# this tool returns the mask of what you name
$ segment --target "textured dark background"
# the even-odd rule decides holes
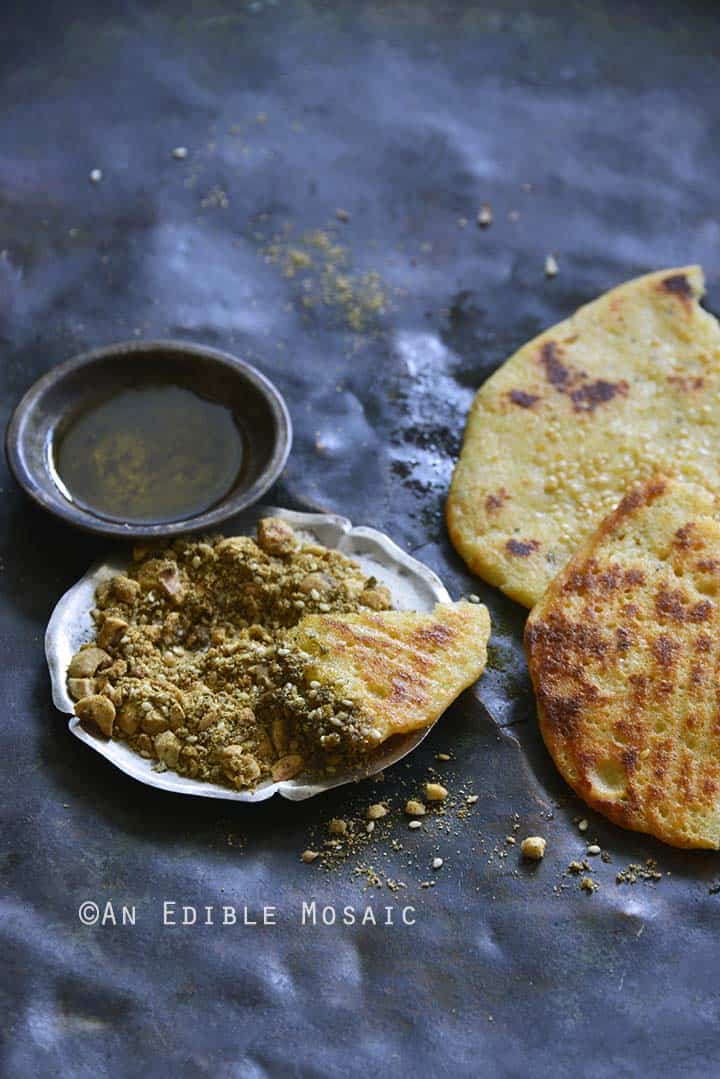
[[[381,794],[400,803],[441,749],[456,753],[449,786],[479,792],[477,811],[447,838],[396,829],[406,851],[379,844],[375,862],[409,885],[400,898],[418,910],[415,928],[297,928],[300,899],[360,904],[387,891],[363,893],[349,863],[330,874],[298,863],[314,824],[377,796],[377,789],[336,794],[298,807],[279,802],[255,808],[175,798],[136,785],[72,739],[50,703],[41,639],[52,604],[104,549],[103,542],[65,529],[30,506],[2,472],[2,657],[2,1071],[11,1076],[318,1076],[384,1074],[578,1075],[713,1074],[719,1063],[717,855],[676,853],[592,818],[589,833],[609,850],[613,864],[596,866],[601,891],[588,897],[562,871],[585,847],[573,821],[582,810],[558,780],[539,742],[520,647],[523,612],[468,576],[447,542],[440,512],[473,389],[515,346],[599,292],[639,272],[698,259],[707,267],[710,305],[720,297],[718,83],[720,28],[713,4],[451,3],[195,2],[5,4],[0,17],[0,318],[3,418],[37,375],[78,350],[136,336],[175,336],[233,349],[273,377],[288,399],[297,431],[294,451],[275,503],[331,509],[380,527],[439,571],[454,595],[477,590],[490,605],[495,623],[491,668],[476,691],[459,701],[406,768],[388,775]],[[345,253],[352,290],[376,272],[388,307],[353,332],[333,285],[319,280],[320,248],[309,271],[287,277],[286,238],[330,225]],[[157,925],[162,898],[195,903],[276,904],[280,923],[275,929],[162,929]],[[489,853],[510,832],[513,813],[548,837],[548,856],[534,873]],[[139,906],[136,929],[80,926],[78,903],[109,898]],[[616,886],[617,868],[657,857],[663,881]],[[446,857],[434,889],[419,889],[435,853]],[[474,217],[482,201],[493,204],[494,225],[480,231]],[[556,251],[561,274],[550,282],[542,272],[546,253]],[[178,144],[190,149],[186,162],[171,159]]]

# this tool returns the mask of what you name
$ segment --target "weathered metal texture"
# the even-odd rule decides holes
[[[375,861],[408,889],[363,891],[349,864],[328,874],[298,861],[315,824],[377,797],[377,787],[299,805],[225,806],[146,790],[76,743],[51,705],[41,637],[55,599],[105,550],[103,541],[68,529],[31,506],[3,473],[0,668],[3,672],[2,801],[3,1070],[10,1075],[355,1076],[455,1071],[462,1075],[708,1075],[719,1065],[716,855],[673,852],[593,818],[584,836],[573,823],[584,811],[559,780],[540,742],[520,643],[525,612],[468,575],[446,539],[441,511],[468,404],[478,383],[523,341],[609,286],[651,268],[701,260],[708,271],[710,304],[719,301],[717,71],[720,28],[709,5],[545,4],[177,2],[6,5],[0,49],[0,321],[3,418],[37,375],[77,351],[134,336],[185,338],[236,351],[276,381],[291,407],[297,441],[284,478],[268,496],[278,505],[333,511],[382,529],[437,571],[455,596],[474,590],[490,605],[495,627],[489,672],[381,788],[397,804],[422,781],[438,750],[452,752],[449,786],[479,793],[474,813],[447,837],[397,829],[404,851],[381,845]],[[337,906],[409,902],[418,909],[414,927],[298,927],[300,904],[314,897]],[[163,899],[193,904],[277,905],[277,927],[162,927]],[[83,900],[137,904],[136,927],[82,926],[76,911]],[[609,851],[613,863],[592,862],[601,890],[588,896],[563,872],[593,838]],[[541,832],[549,840],[544,862],[528,870],[506,842],[517,812],[521,834]],[[658,884],[615,885],[618,868],[655,857],[664,877]],[[434,888],[419,888],[436,854],[446,859]],[[479,229],[474,218],[482,202],[492,204],[493,225]],[[542,269],[551,250],[561,271],[550,281]]]

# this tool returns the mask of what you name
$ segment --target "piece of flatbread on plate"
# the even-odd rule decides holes
[[[448,527],[454,546],[475,572],[530,608],[587,535],[615,507],[628,487],[660,471],[720,490],[720,324],[698,304],[705,291],[701,267],[691,266],[649,274],[614,288],[522,347],[479,389],[469,414],[462,453],[454,474],[447,506]]]
[[[338,615],[309,615],[289,634],[289,643],[311,656],[304,672],[305,681],[329,688],[340,700],[347,700],[368,721],[358,727],[369,746],[431,725],[463,690],[472,685],[485,669],[490,623],[487,607],[462,600],[453,604],[438,604],[432,612],[388,611]]]

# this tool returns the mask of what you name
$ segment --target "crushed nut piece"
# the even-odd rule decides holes
[[[425,796],[428,801],[442,801],[446,799],[448,794],[447,790],[442,784],[435,782],[427,782],[425,785]]]
[[[367,810],[367,818],[372,821],[380,819],[386,816],[388,812],[387,807],[381,803],[376,803],[369,806]]]
[[[426,806],[421,802],[415,799],[411,799],[407,801],[405,808],[405,813],[410,816],[423,816],[427,813]]]
[[[306,849],[301,855],[301,859],[304,863],[308,864],[314,862],[321,854],[317,851]]]
[[[546,846],[546,838],[539,836],[529,836],[522,840],[521,845],[521,852],[523,857],[532,860],[540,860],[544,857]]]

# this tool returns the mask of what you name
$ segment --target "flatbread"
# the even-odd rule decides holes
[[[387,611],[340,615],[309,615],[289,634],[289,642],[313,658],[305,670],[305,680],[329,687],[338,697],[349,701],[368,717],[372,744],[431,725],[463,690],[475,682],[485,668],[490,624],[488,610],[482,605],[461,601],[454,604],[440,604],[429,614],[406,611]]]
[[[617,504],[627,488],[659,471],[720,489],[720,324],[698,305],[705,289],[702,269],[692,266],[667,270],[637,278],[605,294],[521,348],[478,391],[469,415],[461,457],[455,471],[447,506],[448,527],[454,546],[476,573],[531,608],[582,541]]]
[[[720,501],[700,487],[657,476],[629,493],[570,561],[529,616],[526,629],[528,661],[537,696],[542,736],[561,774],[587,804],[623,827],[651,834],[674,846],[720,848]]]

